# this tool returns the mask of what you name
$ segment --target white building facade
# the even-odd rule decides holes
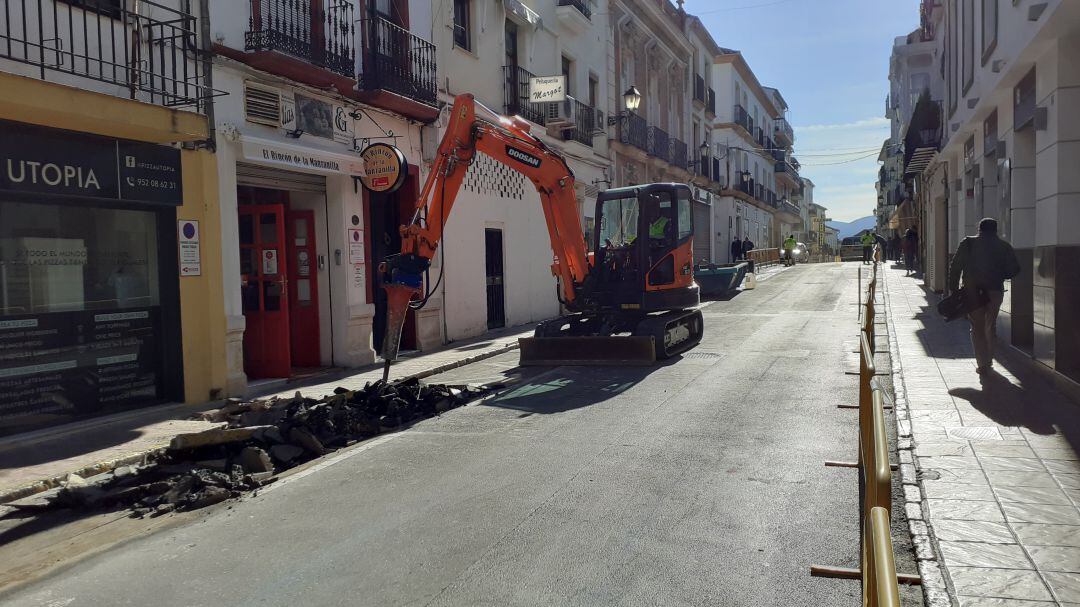
[[[430,7],[419,1],[396,6],[347,0],[319,10],[283,0],[244,4],[211,3],[215,86],[228,93],[217,105],[215,118],[223,247],[222,258],[228,331],[227,358],[230,391],[237,394],[248,382],[301,375],[309,369],[358,366],[373,362],[382,344],[384,295],[379,287],[378,262],[401,246],[397,229],[411,210],[426,173],[422,127],[438,118],[434,45],[430,41]],[[362,185],[363,163],[359,153],[372,144],[396,145],[406,156],[398,189],[391,192],[371,192]],[[416,347],[430,330],[411,317],[403,340],[405,347]]]
[[[922,171],[919,182],[925,186],[924,237],[928,284],[937,291],[945,287],[948,263],[962,237],[976,233],[978,221],[985,216],[998,219],[1000,235],[1012,243],[1020,258],[1023,271],[1009,284],[998,327],[999,338],[1054,372],[1061,385],[1075,390],[1080,377],[1080,269],[1080,174],[1076,169],[1080,156],[1080,119],[1075,110],[1080,104],[1080,4],[1066,0],[1039,2],[947,1],[927,10],[927,26],[934,30],[945,93],[940,154]]]

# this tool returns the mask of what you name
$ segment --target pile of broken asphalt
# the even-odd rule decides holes
[[[291,398],[230,402],[220,409],[201,415],[206,420],[224,423],[221,427],[174,437],[167,451],[142,465],[120,467],[93,483],[72,474],[59,491],[44,503],[14,508],[41,510],[68,508],[85,510],[106,509],[132,509],[132,517],[157,516],[176,510],[195,510],[237,497],[273,481],[277,474],[335,450],[461,406],[500,386],[489,385],[477,388],[466,386],[428,385],[411,379],[388,383],[378,381],[353,392],[339,387],[333,394],[320,399],[304,398],[299,392]]]

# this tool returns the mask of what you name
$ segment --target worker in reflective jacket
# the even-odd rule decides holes
[[[874,235],[868,231],[860,236],[860,240],[863,250],[863,258],[862,263],[866,264],[868,263],[872,263],[872,252],[875,241]]]
[[[789,237],[784,240],[783,245],[784,258],[787,265],[793,265],[794,261],[794,251],[797,245],[797,242],[794,235],[789,235]]]

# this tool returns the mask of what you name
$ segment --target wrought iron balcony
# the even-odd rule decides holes
[[[630,145],[642,150],[648,152],[648,126],[645,118],[636,114],[629,114],[626,120],[620,124],[619,130],[620,140],[622,143]]]
[[[361,20],[362,40],[362,70],[358,78],[360,90],[387,90],[433,107],[437,106],[436,52],[433,44],[381,17]]]
[[[584,15],[586,18],[591,19],[591,9],[585,1],[586,0],[558,0],[558,6],[572,6]]]
[[[591,147],[593,144],[593,139],[600,125],[604,123],[602,115],[599,111],[592,107],[575,99],[568,99],[574,106],[574,113],[575,127],[564,132],[564,138],[568,140],[572,140]]]
[[[708,88],[706,92],[706,112],[715,116],[716,112],[716,95],[714,89]]]
[[[688,147],[687,143],[676,138],[670,138],[669,143],[669,152],[670,164],[684,170],[688,168]]]
[[[741,105],[734,105],[734,122],[743,127],[745,131],[753,137],[754,126],[754,122],[752,118]]]
[[[794,135],[792,127],[785,118],[781,117],[774,121],[774,136],[782,145],[789,146],[794,143]]]
[[[783,160],[775,163],[774,169],[777,174],[786,174],[791,176],[796,182],[800,181],[799,173],[797,168],[794,164],[787,160]]]
[[[706,87],[704,78],[700,75],[695,75],[693,90],[693,100],[698,102],[705,103],[706,99]]]
[[[649,126],[647,132],[647,153],[651,156],[658,158],[667,162],[670,157],[670,149],[669,136],[667,132],[655,126]]]
[[[199,24],[193,14],[150,0],[141,0],[138,11],[124,2],[65,2],[58,0],[0,0],[0,58],[34,66],[40,79],[48,80],[50,75],[65,74],[104,84],[92,88],[136,100],[169,107],[189,107],[197,111],[205,111],[208,100],[219,93],[206,88],[202,78],[208,58],[199,47]]]
[[[251,14],[249,30],[245,37],[245,50],[250,51],[275,51],[288,54],[338,74],[353,78],[355,69],[354,28],[354,9],[352,4],[345,2],[334,3],[327,9],[322,9],[321,4],[306,0],[251,0]]]
[[[504,105],[506,114],[511,116],[518,115],[537,124],[544,125],[546,118],[544,103],[538,103],[530,101],[529,94],[529,83],[534,74],[517,66],[503,66],[504,78]]]
[[[721,168],[721,162],[719,158],[713,158],[712,161],[711,179],[716,182],[720,182],[722,177]]]

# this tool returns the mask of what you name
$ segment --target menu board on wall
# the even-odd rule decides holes
[[[0,421],[43,416],[78,417],[144,405],[160,399],[160,350],[157,336],[160,332],[160,307],[113,310],[65,312],[4,318],[0,323]],[[0,434],[21,424],[0,423]]]

